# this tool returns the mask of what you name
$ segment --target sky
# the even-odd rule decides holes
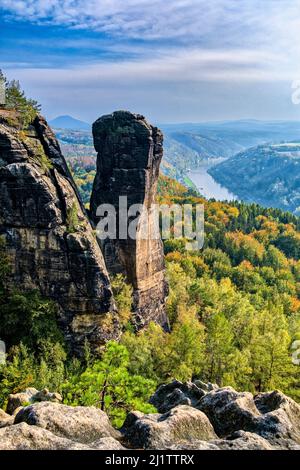
[[[0,66],[9,79],[18,78],[27,95],[41,102],[43,113],[50,119],[65,113],[89,122],[120,108],[143,114],[154,122],[163,123],[242,119],[300,120],[300,105],[292,102],[292,82],[300,84],[300,0],[64,0],[0,0]]]

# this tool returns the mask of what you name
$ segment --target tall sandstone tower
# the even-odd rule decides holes
[[[93,125],[94,146],[97,152],[97,172],[94,183],[91,199],[91,217],[94,223],[98,223],[97,209],[100,204],[110,204],[115,207],[118,221],[120,212],[119,201],[119,196],[127,196],[128,207],[134,204],[143,204],[148,212],[148,228],[154,227],[154,214],[150,209],[155,201],[160,164],[163,153],[163,136],[160,130],[150,125],[143,116],[125,111],[117,111],[112,114],[101,117]],[[117,229],[117,236],[115,240],[107,239],[102,241],[102,250],[107,268],[110,273],[123,273],[133,288],[133,310],[136,327],[141,328],[151,321],[155,321],[168,329],[168,323],[165,311],[165,301],[167,293],[167,284],[165,278],[164,258],[161,238],[141,237],[142,224],[138,223],[136,239],[128,238],[121,240]]]

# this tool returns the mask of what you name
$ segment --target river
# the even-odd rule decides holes
[[[238,198],[226,188],[222,186],[208,173],[208,169],[212,167],[212,165],[202,165],[200,169],[189,171],[187,175],[195,185],[203,196],[208,199],[213,198],[217,200],[226,200],[230,201],[233,200],[237,200]]]

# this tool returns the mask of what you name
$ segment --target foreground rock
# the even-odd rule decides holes
[[[31,426],[25,423],[20,423],[8,428],[0,429],[0,450],[119,450],[124,449],[120,443],[114,439],[110,437],[103,438],[89,445],[76,442],[76,439],[68,439],[60,437],[45,429],[35,426]]]
[[[160,413],[165,413],[171,409],[179,405],[187,405],[195,407],[199,404],[200,400],[207,392],[218,388],[218,386],[214,384],[206,384],[200,381],[182,383],[182,382],[176,380],[168,384],[161,385],[150,399],[150,403],[154,405]]]
[[[300,405],[290,398],[278,391],[275,391],[267,393],[261,393],[254,398],[255,405],[262,415],[258,425],[257,432],[268,439],[272,439],[275,443],[278,437],[286,439],[286,445],[290,446],[289,439],[299,444],[300,444]]]
[[[254,431],[257,426],[260,415],[260,411],[256,408],[252,394],[247,392],[239,393],[230,387],[226,387],[207,393],[198,404],[198,408],[202,410],[209,418],[219,436],[223,437],[233,433],[235,431],[241,430],[250,431]]]
[[[300,406],[294,401],[278,391],[260,394],[254,397],[251,393],[235,391],[232,387],[219,388],[214,384],[204,384],[199,381],[183,383],[176,381],[159,387],[151,399],[152,403],[157,403],[161,409],[172,408],[166,413],[143,414],[137,410],[129,413],[120,432],[113,428],[106,413],[94,407],[72,407],[49,401],[43,401],[23,407],[18,407],[11,416],[0,409],[0,450],[27,449],[38,450],[42,449],[99,450],[117,450],[127,448],[165,450],[300,450]],[[34,389],[27,389],[24,393],[11,396],[19,398],[26,396],[30,398],[37,396],[41,399],[58,398],[58,394],[52,394],[46,390],[38,392]],[[190,403],[171,406],[181,400]],[[17,402],[12,400],[11,405]]]
[[[12,424],[14,420],[13,417],[6,413],[1,409],[0,410],[0,428],[8,426]]]
[[[62,398],[60,394],[56,393],[52,393],[47,389],[43,389],[41,392],[34,388],[28,388],[23,392],[9,395],[8,400],[6,411],[11,415],[20,407],[22,407],[32,403],[43,401],[49,401],[58,403],[62,403]]]
[[[208,418],[220,440],[209,442],[209,448],[213,445],[221,449],[284,449],[300,449],[300,405],[290,398],[278,391],[262,393],[254,397],[250,392],[237,392],[231,387],[225,387],[221,388],[214,384],[205,384],[198,380],[191,382],[184,383],[177,381],[159,387],[149,401],[157,407],[160,412],[164,412],[182,404],[186,404],[202,411]],[[207,445],[202,442],[191,439],[188,444],[190,448],[203,448]],[[173,444],[179,449],[182,444]]]
[[[110,423],[106,414],[102,411],[94,407],[74,407],[48,402],[44,402],[28,406],[19,411],[15,418],[15,424],[24,422],[28,424],[45,429],[51,432],[57,436],[73,440],[85,444],[94,442],[102,438],[120,438],[120,433],[113,428]]]
[[[9,116],[0,111],[0,235],[4,237],[11,266],[11,272],[5,285],[25,291],[36,289],[44,296],[55,301],[60,307],[60,323],[67,340],[74,351],[80,351],[86,338],[90,343],[92,348],[97,349],[102,342],[118,336],[117,320],[114,315],[114,307],[111,288],[105,263],[64,158],[61,153],[57,140],[44,119],[38,116],[28,130],[20,131],[14,116]],[[108,315],[111,321],[107,321]]]
[[[251,393],[245,393],[237,392],[229,386],[215,391],[210,392],[203,397],[198,407],[208,416],[216,431],[219,436],[225,436],[239,430],[249,431],[257,434],[278,445],[289,447],[289,440],[294,442],[300,444],[300,407],[296,402],[277,391],[270,393],[263,393],[254,398]]]
[[[194,440],[182,442],[176,445],[171,446],[170,450],[277,450],[268,441],[261,437],[255,434],[242,431],[239,431],[233,435],[229,438],[225,440],[218,439],[207,442],[206,441]]]
[[[134,448],[157,449],[167,449],[177,442],[196,440],[201,440],[208,441],[217,437],[211,424],[205,414],[194,408],[184,405],[180,405],[165,414],[152,414],[144,415],[138,412],[130,413],[125,422],[122,430],[125,438]]]
[[[159,169],[163,153],[163,137],[161,131],[147,122],[143,116],[124,111],[119,111],[98,119],[93,125],[93,133],[95,149],[98,153],[97,160],[97,172],[94,182],[91,198],[91,216],[95,224],[98,222],[97,209],[100,204],[111,204],[116,210],[118,217],[121,212],[119,196],[127,196],[128,209],[133,204],[144,205],[148,212],[144,219],[140,218],[134,233],[136,239],[128,237],[122,237],[117,233],[117,239],[103,239],[102,248],[108,270],[112,273],[124,273],[134,289],[133,307],[136,326],[141,327],[152,321],[156,321],[167,328],[168,323],[165,312],[165,302],[167,291],[165,278],[163,248],[159,233],[156,239],[150,235],[155,225],[155,214],[151,207],[155,201]],[[143,234],[144,225],[141,220],[147,223],[149,231]],[[125,219],[125,231],[129,222],[136,218],[136,212],[127,223]],[[117,231],[120,229],[117,222]]]

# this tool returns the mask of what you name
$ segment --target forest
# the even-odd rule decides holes
[[[158,385],[175,379],[185,381],[196,378],[257,393],[272,389],[279,389],[300,402],[300,387],[299,366],[293,364],[291,346],[300,336],[300,219],[277,209],[268,209],[252,204],[206,201],[194,191],[165,176],[160,176],[157,202],[168,204],[179,203],[205,203],[205,244],[202,251],[185,251],[185,239],[167,239],[164,245],[169,288],[167,307],[171,330],[168,334],[155,324],[136,334],[130,320],[131,300],[131,288],[119,274],[112,282],[115,298],[117,302],[123,329],[121,341],[108,343],[101,357],[93,357],[87,343],[83,357],[79,360],[70,354],[57,325],[57,310],[55,304],[34,292],[27,293],[8,290],[5,281],[9,266],[3,241],[1,245],[0,270],[0,337],[8,344],[8,361],[0,367],[0,406],[4,408],[9,393],[15,393],[31,386],[41,389],[45,387],[62,393],[65,404],[98,406],[109,414],[116,426],[121,426],[127,412],[132,408],[146,412],[155,411],[147,401]]]

